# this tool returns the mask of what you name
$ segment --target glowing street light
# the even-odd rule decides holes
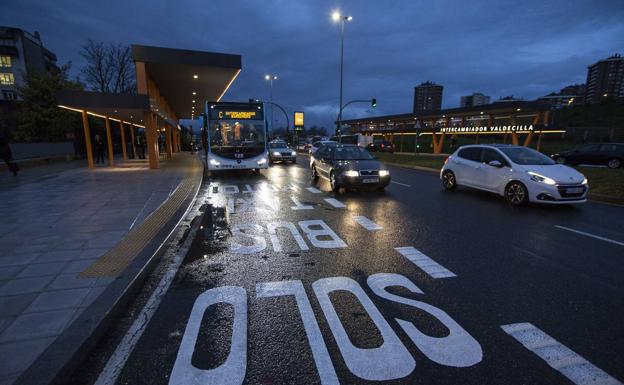
[[[271,123],[271,128],[273,128],[273,122],[274,124],[273,117],[273,80],[277,80],[279,78],[275,75],[271,74],[269,74],[265,75],[265,80],[268,80],[270,83],[270,95],[271,109],[270,113]]]
[[[341,23],[341,43],[340,66],[340,85],[339,108],[339,114],[337,124],[337,136],[340,137],[341,131],[342,110],[343,90],[343,68],[344,46],[344,37],[345,21],[352,21],[352,16],[346,16],[342,15],[339,11],[334,11],[331,16],[333,21]]]

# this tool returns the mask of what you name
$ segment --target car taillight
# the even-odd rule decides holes
[[[384,148],[385,147],[384,144],[380,144],[382,145],[379,147]]]

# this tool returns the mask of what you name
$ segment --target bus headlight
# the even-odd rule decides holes
[[[389,175],[390,174],[388,170],[380,170],[379,172],[379,176],[384,177]]]
[[[274,153],[273,151],[273,156],[280,156],[281,155],[280,152],[275,151]]]
[[[348,170],[344,172],[347,177],[355,177],[359,176],[359,175],[358,171],[352,170]]]
[[[220,165],[220,162],[214,159],[211,159],[210,162],[211,165],[215,165],[216,166]]]
[[[261,158],[257,163],[259,164],[257,165],[261,165],[265,163],[266,163],[266,159],[265,158]]]

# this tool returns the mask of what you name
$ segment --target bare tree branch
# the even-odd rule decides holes
[[[122,44],[107,44],[103,42],[97,42],[89,39],[80,52],[81,56],[87,61],[81,72],[85,75],[85,81],[89,89],[102,92],[123,93],[131,93],[135,92],[134,64],[132,59],[130,47]]]

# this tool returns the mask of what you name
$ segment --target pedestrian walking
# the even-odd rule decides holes
[[[7,165],[8,169],[12,172],[14,176],[17,176],[19,169],[19,165],[12,160],[12,152],[9,144],[11,140],[11,135],[7,126],[4,122],[0,122],[0,157]]]
[[[143,135],[144,134],[138,133],[135,140],[136,140],[136,147],[137,145],[139,159],[145,159],[145,139]]]
[[[96,163],[104,163],[104,144],[102,138],[99,134],[96,134],[94,138],[96,155]]]

